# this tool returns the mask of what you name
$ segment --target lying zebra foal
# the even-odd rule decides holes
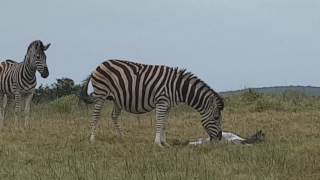
[[[236,144],[249,145],[255,144],[263,141],[265,137],[265,135],[261,130],[259,131],[253,135],[247,138],[242,138],[239,136],[233,133],[229,132],[222,132],[222,138],[221,140],[229,142]],[[188,143],[191,145],[200,145],[205,144],[210,142],[210,139],[208,138],[205,139],[201,138],[196,141],[192,141]]]

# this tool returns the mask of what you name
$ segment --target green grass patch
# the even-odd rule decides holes
[[[99,130],[97,136],[97,141],[93,144],[89,143],[89,121],[92,107],[77,106],[76,97],[69,97],[55,101],[49,104],[37,105],[33,107],[31,122],[31,128],[23,130],[14,128],[11,121],[6,121],[6,126],[0,133],[0,179],[120,179],[134,179],[138,180],[145,179],[187,180],[220,179],[271,179],[287,180],[298,179],[320,179],[320,111],[316,108],[318,103],[314,101],[309,102],[310,109],[305,107],[301,108],[299,102],[295,105],[287,101],[278,101],[272,97],[259,96],[246,102],[239,100],[243,97],[234,97],[227,100],[223,125],[225,130],[235,132],[243,136],[248,136],[260,129],[267,133],[265,142],[252,146],[242,146],[224,143],[217,143],[197,147],[178,145],[162,149],[153,144],[155,112],[141,115],[123,113],[120,119],[125,133],[124,137],[119,137],[112,127],[110,115],[111,105],[107,105],[103,113]],[[178,144],[193,139],[207,136],[200,124],[200,117],[198,113],[185,106],[173,108],[170,114],[167,136],[169,144]]]

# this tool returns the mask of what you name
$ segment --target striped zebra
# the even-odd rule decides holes
[[[25,109],[24,107],[25,115],[25,126],[28,126],[29,113],[30,109],[30,104],[35,90],[36,82],[36,70],[40,73],[42,78],[48,78],[49,74],[48,68],[46,62],[46,56],[45,51],[49,48],[50,44],[44,45],[40,40],[36,40],[31,43],[28,48],[25,57],[23,61],[19,63],[12,60],[8,60],[1,62],[0,67],[0,128],[3,128],[5,110],[7,105],[7,98],[14,98],[15,104],[15,123],[18,124],[18,115],[20,114],[21,108],[22,100],[25,100]]]
[[[88,89],[88,85],[90,80],[94,91],[92,94],[94,98],[94,110],[92,115],[90,140],[94,142],[97,125],[103,105],[106,100],[112,100],[114,104],[112,114],[112,122],[117,131],[121,134],[121,130],[118,122],[118,118],[122,109],[128,112],[139,114],[149,112],[156,108],[156,127],[155,144],[162,146],[167,146],[165,132],[170,108],[180,103],[185,103],[200,113],[201,117],[201,123],[209,136],[210,140],[220,140],[222,135],[221,120],[222,122],[222,111],[224,107],[224,102],[222,97],[208,86],[208,85],[193,74],[183,69],[174,68],[161,65],[149,65],[121,60],[108,60],[99,65],[93,73],[83,82],[81,94],[82,99],[89,100]]]

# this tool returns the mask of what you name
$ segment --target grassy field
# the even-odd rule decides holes
[[[92,144],[88,142],[90,110],[85,107],[70,107],[59,102],[43,105],[36,105],[33,109],[31,127],[24,130],[13,127],[12,120],[8,119],[6,126],[0,133],[0,179],[132,179],[164,179],[169,180],[212,179],[282,179],[320,179],[320,111],[317,105],[313,105],[311,109],[306,105],[299,106],[283,105],[270,100],[253,99],[251,103],[236,103],[237,99],[227,100],[224,116],[224,130],[235,132],[243,136],[248,136],[261,129],[267,134],[265,142],[252,146],[242,146],[225,143],[218,143],[196,147],[181,145],[184,141],[207,136],[200,124],[199,115],[184,105],[173,109],[170,115],[169,126],[167,138],[172,147],[161,149],[153,144],[154,134],[154,113],[142,115],[136,115],[125,113],[121,116],[121,122],[125,132],[125,136],[121,138],[113,131],[110,118],[110,105],[106,105],[96,143]]]

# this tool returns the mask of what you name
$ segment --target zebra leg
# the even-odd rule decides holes
[[[29,126],[30,110],[30,105],[32,100],[33,94],[34,93],[31,93],[27,95],[25,102],[25,107],[24,111],[25,117],[25,121],[24,126],[27,127]]]
[[[15,109],[14,113],[15,123],[16,127],[19,127],[19,122],[18,122],[20,118],[21,108],[21,94],[19,93],[15,93]]]
[[[4,113],[5,105],[4,107],[5,100],[4,102],[5,96],[4,94],[0,94],[0,129],[2,129],[4,125]]]
[[[168,123],[169,109],[168,109],[166,113],[166,115],[163,120],[162,131],[162,133],[160,137],[160,142],[161,140],[162,145],[169,147],[170,146],[166,141],[166,133],[165,131],[167,127]]]
[[[3,98],[3,109],[2,113],[4,113],[2,115],[4,120],[5,120],[7,111],[8,101],[10,104],[10,97],[9,99],[8,95],[4,95]]]
[[[94,110],[92,115],[91,128],[91,132],[90,141],[93,142],[95,141],[95,136],[98,122],[100,118],[101,112],[101,108],[102,110],[105,100],[100,98],[95,100]]]
[[[118,119],[119,115],[120,117],[121,112],[121,108],[117,105],[116,104],[115,102],[113,107],[112,114],[112,119],[113,125],[119,135],[121,136],[123,135],[122,132]]]
[[[163,142],[164,124],[166,122],[165,118],[166,119],[168,115],[169,107],[168,103],[165,101],[160,101],[160,102],[156,104],[156,134],[154,143],[161,147],[163,147],[162,140]]]

